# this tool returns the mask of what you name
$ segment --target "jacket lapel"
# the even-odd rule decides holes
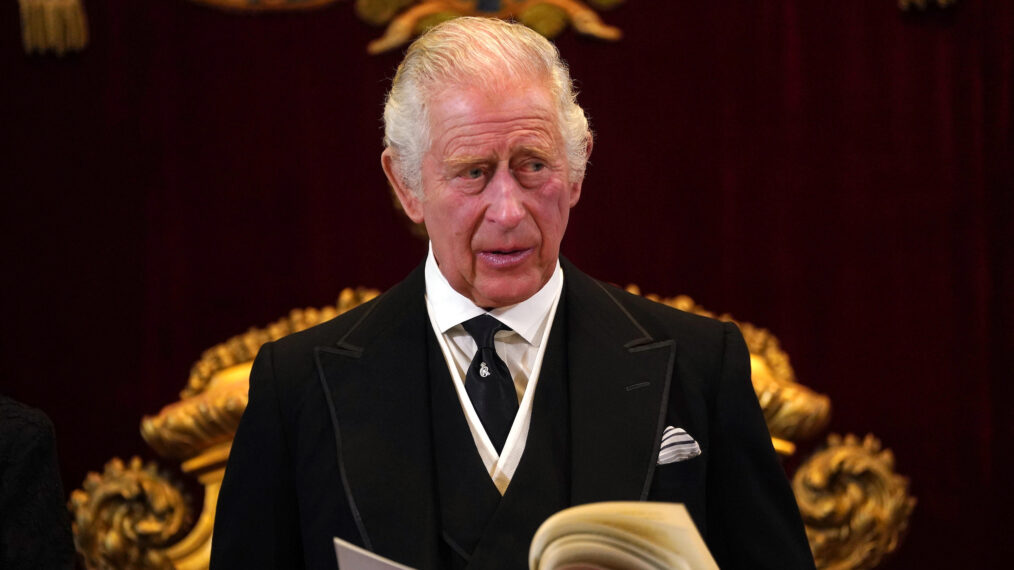
[[[567,260],[563,260],[568,308],[568,361],[570,384],[571,442],[571,497],[573,505],[606,500],[646,500],[651,484],[665,419],[675,355],[675,342],[671,339],[654,337],[621,304],[615,296],[619,294],[577,270]]]
[[[318,374],[331,410],[343,490],[365,547],[388,558],[420,568],[437,566],[439,558],[436,528],[437,515],[431,451],[426,333],[429,322],[425,306],[423,269],[421,265],[404,281],[375,301],[336,345],[316,347]]]

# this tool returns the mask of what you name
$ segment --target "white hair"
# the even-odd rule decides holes
[[[524,25],[491,18],[461,17],[436,25],[411,44],[394,77],[384,108],[385,146],[393,150],[395,172],[404,184],[419,197],[423,198],[421,174],[422,158],[431,145],[427,107],[428,99],[449,86],[462,85],[495,89],[509,82],[534,79],[544,82],[557,104],[558,119],[572,180],[583,180],[587,161],[587,151],[591,136],[586,115],[577,102],[569,72],[556,47],[542,36]]]

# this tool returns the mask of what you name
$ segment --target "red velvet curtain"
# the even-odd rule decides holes
[[[1009,489],[1014,309],[1012,90],[1014,79],[1014,5],[1004,0],[960,0],[954,8],[901,13],[893,1],[630,2],[604,16],[627,34],[618,44],[595,42],[567,32],[557,41],[576,78],[597,137],[582,200],[573,214],[563,252],[593,276],[667,295],[686,293],[707,307],[768,328],[780,338],[802,382],[833,398],[832,431],[876,434],[892,450],[918,501],[907,540],[888,568],[996,566],[1013,554],[1000,525],[1012,508]],[[19,46],[16,2],[1,5],[3,164],[2,391],[51,414],[56,427],[65,485],[70,490],[113,455],[154,457],[138,436],[138,419],[175,399],[200,351],[235,334],[281,317],[292,307],[331,304],[345,285],[391,286],[420,260],[425,250],[393,209],[379,165],[382,97],[400,54],[366,56],[365,43],[382,32],[357,20],[350,2],[307,13],[246,16],[224,13],[176,0],[86,0],[93,43],[84,53],[63,58],[23,56]]]

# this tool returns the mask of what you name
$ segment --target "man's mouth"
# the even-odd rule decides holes
[[[525,261],[530,255],[534,253],[534,248],[531,247],[527,248],[493,249],[480,251],[478,257],[480,261],[487,265],[495,268],[504,269],[512,267]]]

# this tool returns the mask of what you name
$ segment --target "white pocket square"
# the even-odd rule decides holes
[[[686,460],[697,456],[701,454],[701,450],[699,445],[684,429],[671,426],[667,426],[663,433],[658,458],[657,465],[663,465]]]

